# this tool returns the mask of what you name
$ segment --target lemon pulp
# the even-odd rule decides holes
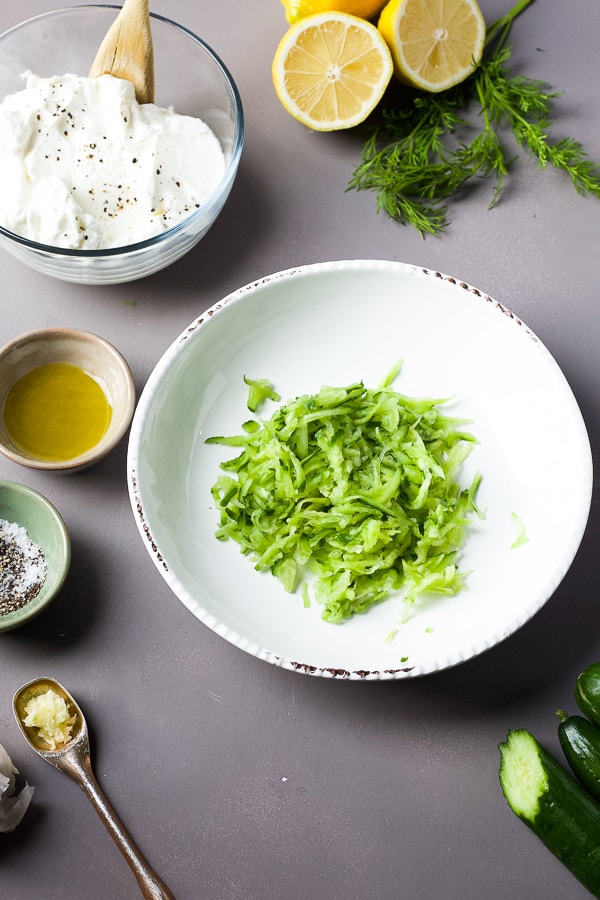
[[[273,81],[277,95],[285,109],[300,122],[317,131],[330,131],[353,127],[366,119],[380,100],[392,76],[393,66],[391,53],[384,39],[374,25],[354,15],[333,11],[307,16],[290,27],[281,40],[276,51],[272,66]]]
[[[392,53],[396,75],[403,81],[414,87],[431,92],[439,92],[461,82],[471,74],[481,59],[485,40],[486,28],[483,16],[476,0],[390,0],[381,13],[378,26]]]
[[[95,379],[81,368],[69,363],[49,363],[35,368],[18,379],[9,389],[4,403],[3,416],[6,429],[13,442],[29,455],[43,460],[59,462],[79,457],[94,447],[102,438],[111,422],[112,410],[105,392]]]

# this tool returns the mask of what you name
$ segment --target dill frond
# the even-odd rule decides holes
[[[417,92],[409,106],[400,110],[382,110],[380,123],[369,125],[359,164],[348,185],[348,189],[374,191],[378,209],[400,223],[414,227],[422,236],[442,233],[449,223],[448,201],[478,179],[492,179],[491,207],[497,202],[515,155],[510,156],[503,140],[504,132],[509,131],[518,145],[537,161],[541,169],[550,165],[565,172],[579,193],[600,196],[600,166],[589,159],[581,143],[569,137],[554,141],[551,137],[553,102],[562,95],[543,81],[509,73],[510,51],[506,43],[514,20],[534,0],[520,0],[508,13],[488,28],[484,58],[472,75],[460,84],[441,93]]]

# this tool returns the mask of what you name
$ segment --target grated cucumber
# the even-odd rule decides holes
[[[242,435],[208,438],[207,443],[243,448],[238,456],[221,464],[223,471],[211,489],[221,518],[215,535],[222,540],[233,539],[253,560],[257,571],[271,571],[291,593],[312,573],[314,598],[323,606],[322,618],[335,624],[365,611],[399,590],[410,604],[422,592],[453,596],[465,586],[466,573],[459,569],[458,558],[472,517],[479,514],[475,500],[481,476],[477,475],[467,489],[460,488],[456,473],[476,442],[471,434],[461,429],[465,421],[449,417],[441,412],[442,400],[410,398],[394,391],[390,385],[398,370],[394,370],[379,389],[366,389],[362,382],[343,387],[323,387],[317,394],[301,396],[279,407],[270,418],[242,425]],[[279,397],[264,380],[244,379],[254,391],[259,384],[262,397]]]

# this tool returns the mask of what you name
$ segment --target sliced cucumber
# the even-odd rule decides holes
[[[507,740],[499,748],[501,753],[500,782],[505,797],[511,809],[537,836],[547,847],[596,898],[600,898],[600,806],[570,774],[526,730],[513,730],[508,733]]]

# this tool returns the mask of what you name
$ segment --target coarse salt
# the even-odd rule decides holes
[[[32,541],[26,529],[16,523],[0,519],[0,615],[5,615],[22,607],[39,593],[47,576],[47,564],[42,549]]]

